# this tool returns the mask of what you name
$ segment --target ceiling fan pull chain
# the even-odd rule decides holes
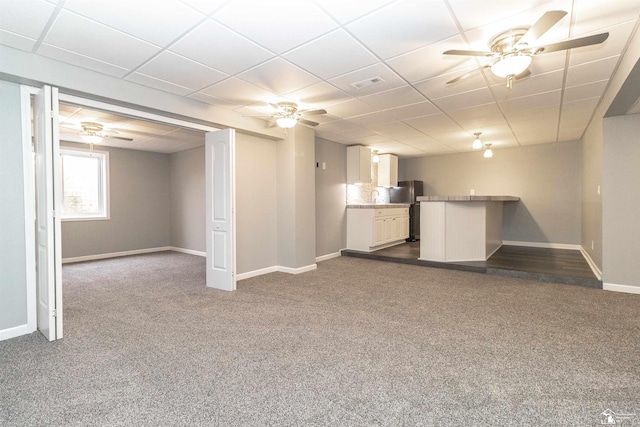
[[[506,85],[508,89],[512,89],[513,83],[513,79],[514,75],[512,74],[511,74],[507,76],[507,78]]]

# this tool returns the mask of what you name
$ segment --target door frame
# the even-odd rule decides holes
[[[212,132],[220,130],[219,128],[188,121],[188,117],[179,119],[145,111],[143,106],[139,109],[117,105],[69,94],[59,91],[58,96],[58,102],[84,107],[97,109],[131,117],[179,126],[184,128],[206,132]],[[37,322],[37,303],[35,277],[35,231],[33,231],[32,247],[33,251],[29,254],[30,248],[27,248],[27,259],[33,266],[33,283],[28,286],[29,304],[28,311],[31,313],[34,326]],[[33,195],[33,200],[35,201],[35,195],[32,188],[28,190],[26,186],[29,185],[25,182],[25,195],[27,190]],[[235,211],[235,191],[231,191],[232,197],[231,201]],[[30,169],[29,182],[33,182],[33,165]],[[29,208],[35,217],[35,202]],[[37,92],[40,88],[27,88],[27,91],[32,91]],[[235,240],[235,223],[234,225],[231,237]],[[234,260],[236,250],[235,245],[232,246]],[[235,164],[231,165],[233,173],[235,172]],[[206,257],[209,259],[213,254],[207,253]],[[55,239],[61,239],[61,233]],[[235,182],[235,177],[232,178],[231,182]],[[55,268],[61,268],[61,263]],[[32,92],[26,95],[30,97]],[[32,114],[29,110],[29,118]],[[59,330],[62,331],[62,323]],[[59,148],[59,139],[57,142]]]

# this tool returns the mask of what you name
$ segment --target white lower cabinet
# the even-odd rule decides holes
[[[408,207],[394,208],[347,208],[347,248],[357,250],[369,252],[403,242],[409,235],[409,218]]]

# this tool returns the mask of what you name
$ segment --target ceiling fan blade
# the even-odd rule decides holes
[[[531,73],[529,69],[528,68],[519,74],[514,77],[516,78],[514,79],[519,80],[527,77],[532,74]]]
[[[315,127],[315,126],[319,125],[319,123],[311,121],[304,119],[300,118],[302,119],[298,119],[298,122],[303,124],[306,125]]]
[[[317,109],[315,110],[303,110],[298,112],[298,114],[300,114],[304,116],[319,115],[323,114],[327,114],[327,111],[323,109]]]
[[[518,41],[518,45],[523,44],[527,44],[529,45],[533,43],[557,23],[565,16],[566,16],[568,12],[556,10],[557,11],[547,11]]]
[[[482,56],[489,57],[493,55],[493,52],[476,51],[470,50],[450,50],[443,52],[443,54],[448,55],[452,55],[473,56]]]
[[[539,47],[538,49],[542,49],[541,53],[546,53],[569,49],[588,46],[591,45],[599,44],[608,39],[609,33],[607,32],[595,35],[572,39]]]
[[[455,78],[445,83],[448,84],[452,84],[465,79],[469,77],[474,74],[474,73],[486,68],[490,67],[494,64],[487,64],[485,65],[474,69]]]

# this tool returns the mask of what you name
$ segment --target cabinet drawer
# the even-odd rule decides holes
[[[387,208],[383,209],[376,209],[373,216],[378,217],[385,216],[394,217],[405,216],[409,214],[409,209],[407,208]]]

